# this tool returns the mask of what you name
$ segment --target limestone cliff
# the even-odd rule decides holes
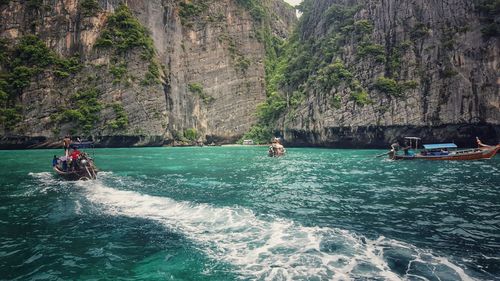
[[[280,0],[254,1],[232,0],[213,1],[135,0],[67,0],[19,1],[0,1],[0,133],[4,147],[21,147],[54,141],[67,134],[91,137],[106,146],[141,145],[158,145],[176,142],[203,141],[230,142],[239,138],[256,120],[255,107],[266,98],[264,64],[266,48],[262,33],[269,32],[283,38],[288,35],[296,19],[294,9]]]
[[[427,1],[393,0],[384,1],[364,0],[306,0],[300,5],[303,14],[297,31],[286,48],[287,55],[278,84],[281,90],[281,99],[287,104],[285,109],[277,108],[281,115],[276,127],[290,144],[344,147],[379,147],[403,136],[414,135],[421,136],[427,141],[454,141],[460,144],[473,145],[473,136],[478,135],[493,143],[500,141],[500,56],[499,23],[500,7],[496,0],[476,0]]]

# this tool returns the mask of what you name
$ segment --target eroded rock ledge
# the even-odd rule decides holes
[[[392,142],[397,141],[403,143],[404,136],[413,136],[422,138],[423,143],[453,142],[460,147],[476,147],[475,139],[470,136],[478,136],[484,143],[493,144],[500,143],[500,125],[484,124],[449,124],[438,126],[395,126],[379,127],[375,126],[357,127],[335,127],[325,128],[319,131],[289,130],[283,133],[288,146],[303,147],[307,147],[352,148],[387,148]]]
[[[339,127],[325,128],[321,131],[289,130],[282,133],[286,147],[315,147],[338,148],[355,148],[359,149],[376,148],[387,148],[389,144],[395,141],[403,142],[404,136],[414,136],[421,137],[423,143],[455,142],[459,147],[476,147],[475,139],[470,136],[478,136],[484,143],[493,144],[500,143],[500,125],[484,124],[451,124],[431,127],[427,126],[399,126],[377,127],[373,126],[365,127]],[[133,136],[121,135],[117,136],[102,136],[94,138],[96,148],[141,147],[182,146],[198,145],[202,143],[193,142],[182,142],[166,139],[162,136],[145,136],[141,135]],[[53,139],[42,136],[5,136],[0,139],[0,149],[26,149],[57,148],[61,147],[61,140]],[[219,136],[207,136],[204,145],[218,145],[235,143],[238,138],[227,138]]]

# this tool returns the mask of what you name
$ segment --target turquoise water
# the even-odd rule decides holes
[[[0,151],[0,280],[500,280],[500,157],[483,161],[452,162],[394,161],[373,157],[385,151],[289,148],[286,157],[268,158],[266,147],[222,147],[95,149],[96,164],[102,171],[95,182],[64,182],[51,172],[51,158],[61,150]]]

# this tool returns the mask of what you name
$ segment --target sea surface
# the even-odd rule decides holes
[[[50,168],[53,154],[61,154],[63,150],[36,150],[0,151],[0,280],[452,280],[500,280],[500,155],[490,160],[457,162],[393,161],[376,157],[385,150],[347,150],[289,147],[287,156],[269,159],[266,146],[225,146],[218,147],[98,149],[94,151],[95,163],[101,170],[96,181],[67,182],[57,177]]]

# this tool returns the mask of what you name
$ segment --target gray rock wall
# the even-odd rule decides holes
[[[373,146],[405,134],[405,129],[393,131],[389,128],[412,128],[414,134],[421,135],[430,134],[428,128],[436,128],[435,141],[461,141],[465,143],[472,137],[453,130],[447,132],[439,129],[446,125],[450,128],[469,127],[478,135],[485,125],[489,128],[483,136],[493,143],[499,142],[500,108],[500,41],[498,37],[485,37],[480,30],[485,27],[474,5],[479,1],[454,0],[448,1],[424,1],[402,0],[374,1],[320,0],[310,2],[310,12],[305,14],[299,29],[302,42],[310,41],[317,42],[328,37],[333,26],[328,20],[328,11],[334,4],[349,7],[359,5],[359,9],[353,16],[354,21],[368,20],[374,27],[368,35],[368,43],[382,45],[385,61],[381,62],[372,57],[359,55],[360,41],[356,39],[353,31],[346,31],[349,39],[339,47],[340,51],[332,59],[339,59],[347,67],[368,94],[371,103],[360,104],[352,98],[352,91],[344,82],[328,91],[318,91],[316,84],[306,85],[307,99],[296,109],[291,109],[281,121],[280,128],[290,145],[304,142],[303,135],[310,145],[320,145],[328,143],[348,144],[350,139],[356,139],[354,146]],[[374,86],[377,77],[390,77],[400,82],[416,81],[416,87],[406,91],[403,97],[387,95]],[[357,128],[374,128],[388,131],[387,136],[368,137],[358,134]],[[340,106],[334,107],[330,103],[333,96],[339,97]],[[396,51],[399,65],[395,68],[390,65]],[[331,132],[345,131],[346,127],[351,133],[337,135]]]
[[[44,140],[48,143],[76,129],[73,122],[61,124],[54,122],[53,115],[70,105],[70,97],[79,90],[94,86],[100,92],[99,101],[104,105],[121,104],[127,114],[129,123],[125,128],[111,129],[108,124],[116,115],[109,106],[104,106],[99,115],[100,121],[92,129],[90,136],[99,141],[115,146],[125,137],[130,136],[124,145],[159,145],[172,142],[187,130],[196,130],[199,141],[216,140],[222,143],[236,140],[257,120],[254,114],[257,104],[265,100],[264,62],[265,47],[256,34],[263,23],[256,22],[247,10],[233,0],[215,1],[203,1],[207,9],[187,19],[182,19],[180,1],[168,0],[157,0],[147,1],[131,0],[125,1],[132,12],[149,31],[156,50],[154,59],[160,67],[161,81],[153,85],[142,85],[140,81],[148,71],[148,63],[141,59],[140,50],[130,51],[124,57],[127,63],[127,75],[118,82],[110,73],[113,56],[109,51],[93,47],[106,24],[107,18],[122,1],[114,0],[99,0],[100,10],[93,16],[83,16],[78,0],[44,0],[42,9],[30,9],[24,1],[12,1],[8,4],[0,7],[0,37],[15,42],[25,34],[35,34],[57,53],[63,57],[78,54],[84,64],[83,69],[65,79],[55,78],[48,70],[33,79],[32,83],[23,90],[20,101],[23,105],[23,120],[12,130],[1,129],[0,134],[6,137],[26,136]],[[265,1],[265,5],[278,7],[271,21],[273,31],[283,37],[287,36],[296,20],[294,9],[275,0]],[[193,86],[197,86],[201,91],[192,91]]]

